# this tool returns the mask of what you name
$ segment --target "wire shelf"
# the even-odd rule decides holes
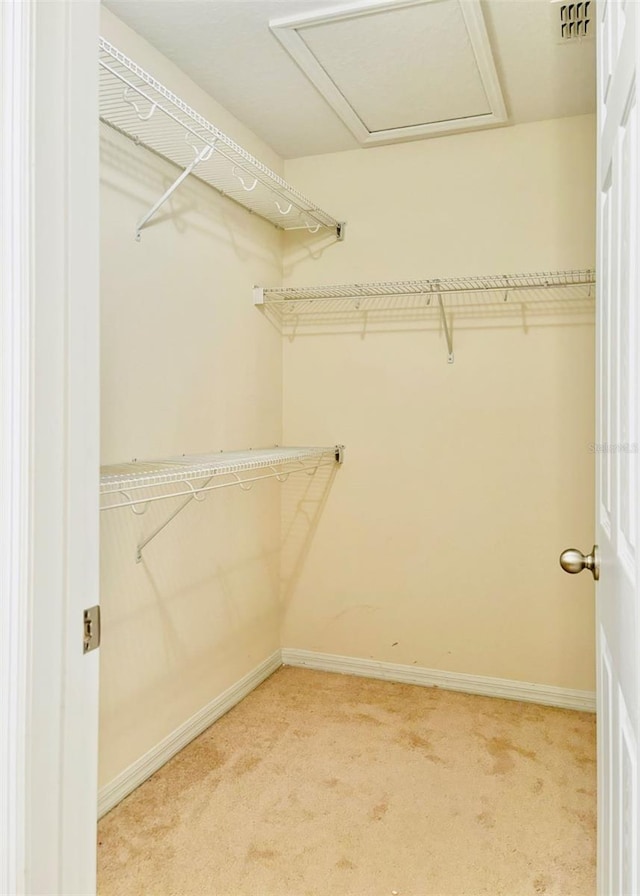
[[[314,204],[194,110],[106,40],[101,37],[99,42],[100,96],[100,118],[108,125],[183,169],[182,175],[138,225],[138,234],[158,208],[190,172],[223,194],[283,230],[333,231],[340,240],[344,236],[343,224]]]
[[[235,485],[246,491],[251,489],[256,481],[273,478],[283,482],[292,474],[304,472],[312,476],[320,467],[343,463],[344,446],[336,445],[329,447],[293,447],[188,455],[151,461],[138,460],[102,468],[100,479],[101,511],[127,507],[138,515],[143,515],[151,504],[173,498],[184,498],[168,517],[151,531],[137,546],[136,562],[141,562],[143,549],[193,500],[202,501],[210,491]]]
[[[206,479],[236,476],[240,473],[264,469],[287,467],[289,472],[295,472],[295,465],[308,462],[316,463],[324,461],[335,462],[338,447],[328,447],[279,448],[187,455],[152,461],[135,460],[121,464],[101,467],[100,494],[104,496],[122,496],[124,492],[129,493],[152,489],[156,487],[186,483],[194,484]],[[147,502],[150,496],[141,495],[135,499],[104,503],[101,510]],[[231,479],[226,485],[238,484],[238,479]],[[276,470],[279,474],[287,470]]]
[[[370,311],[405,308],[423,308],[433,297],[441,296],[448,307],[464,306],[476,303],[502,303],[513,294],[527,292],[527,301],[548,301],[549,290],[560,290],[565,297],[574,295],[576,299],[593,298],[596,272],[590,269],[567,271],[460,278],[413,280],[364,283],[308,287],[254,288],[254,300],[256,305],[283,306],[295,304],[298,310],[307,312],[320,311],[352,311],[356,307]]]
[[[453,340],[453,318],[473,317],[482,314],[529,313],[537,310],[542,314],[593,311],[596,279],[594,269],[453,278],[378,282],[307,287],[254,287],[254,303],[275,319],[284,333],[294,333],[302,326],[320,327],[352,324],[360,318],[367,324],[396,324],[403,320],[437,320],[445,336],[449,363],[454,363]]]

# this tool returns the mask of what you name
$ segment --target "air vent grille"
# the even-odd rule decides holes
[[[583,2],[563,3],[558,4],[560,16],[560,37],[563,42],[572,40],[588,38],[592,36],[592,31],[591,10],[594,0],[583,0]]]

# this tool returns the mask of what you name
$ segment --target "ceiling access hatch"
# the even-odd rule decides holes
[[[322,13],[315,13],[271,21],[270,29],[362,145],[373,145],[493,126],[506,121],[507,115],[479,0],[368,0]]]

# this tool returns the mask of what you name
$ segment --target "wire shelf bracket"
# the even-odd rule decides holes
[[[441,294],[438,294],[438,300],[440,311],[443,328],[447,344],[448,352],[448,363],[450,364],[454,363],[454,357],[452,339],[452,335],[447,320],[443,299]]]
[[[152,207],[148,213],[138,222],[136,229],[136,240],[140,242],[142,230],[181,184],[195,169],[199,163],[209,158],[214,148],[207,146],[197,153],[193,161],[181,174]]]
[[[328,318],[332,320],[353,316],[355,312],[373,319],[376,315],[409,313],[418,314],[437,313],[440,318],[447,348],[447,363],[454,364],[453,337],[453,317],[486,307],[501,313],[514,307],[514,298],[523,306],[547,309],[576,307],[576,303],[585,304],[591,309],[595,296],[596,272],[592,269],[573,270],[474,277],[379,282],[303,287],[254,287],[253,300],[255,305],[276,315],[282,324],[294,325],[298,318],[321,324]]]
[[[192,174],[228,198],[283,230],[305,230],[311,233],[333,233],[338,241],[344,240],[345,225],[313,203],[184,102],[133,61],[104,39],[99,39],[99,69],[100,119],[117,131],[179,167],[181,174],[138,223],[136,229],[136,239],[140,239],[141,231],[187,177]]]
[[[102,468],[100,477],[101,511],[125,507],[129,507],[135,515],[143,515],[151,503],[176,498],[184,498],[170,515],[139,542],[136,551],[136,563],[141,563],[143,550],[161,532],[193,501],[204,501],[208,492],[235,485],[246,491],[250,491],[255,482],[273,478],[283,483],[293,474],[303,472],[313,476],[321,466],[342,464],[344,460],[344,445],[328,447],[279,448],[217,453],[204,455],[189,455],[152,461],[135,460],[127,463]],[[248,472],[256,473],[250,476],[239,475]]]

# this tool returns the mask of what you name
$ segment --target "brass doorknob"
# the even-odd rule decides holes
[[[582,552],[574,548],[567,549],[561,553],[559,562],[563,570],[571,574],[575,574],[580,572],[585,569],[589,569],[592,573],[594,580],[598,581],[599,577],[600,564],[597,545],[594,545],[591,553],[585,556]]]

